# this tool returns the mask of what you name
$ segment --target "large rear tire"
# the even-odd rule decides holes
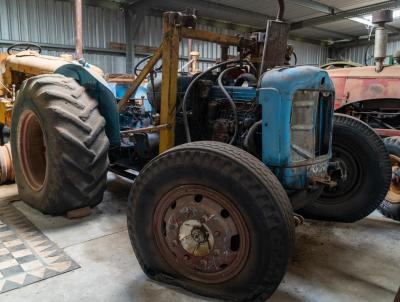
[[[400,137],[389,137],[384,139],[384,143],[389,153],[392,166],[392,179],[389,190],[384,200],[378,209],[383,215],[394,220],[400,221],[400,183],[399,181],[400,177],[397,175],[400,175]]]
[[[337,182],[337,186],[330,188],[325,188],[317,201],[299,211],[303,215],[310,218],[343,222],[353,222],[361,219],[367,216],[375,210],[383,200],[388,190],[391,178],[391,166],[388,153],[380,137],[375,133],[373,129],[363,122],[353,117],[341,114],[335,114],[334,120],[333,137],[333,155],[332,162],[336,162],[338,167],[331,175],[332,179]]]
[[[276,290],[285,273],[294,248],[294,232],[293,213],[287,194],[277,179],[262,162],[245,151],[229,145],[217,142],[197,142],[179,146],[160,155],[149,163],[141,172],[133,185],[128,202],[128,228],[131,241],[140,265],[148,276],[153,279],[185,288],[202,295],[232,301],[264,301]]]
[[[93,207],[102,201],[104,191],[106,187],[106,177],[108,166],[108,149],[109,143],[104,131],[105,121],[97,109],[97,102],[75,80],[56,74],[33,77],[26,81],[21,88],[14,106],[11,133],[11,144],[16,180],[21,199],[43,213],[53,215],[61,215],[71,210],[89,206]]]

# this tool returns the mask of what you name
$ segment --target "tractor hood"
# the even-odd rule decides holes
[[[63,66],[67,64],[75,64],[80,65],[80,63],[73,60],[71,56],[67,55],[61,56],[59,57],[42,55],[35,51],[28,51],[22,51],[16,54],[10,55],[5,59],[6,70],[9,70],[19,72],[33,76],[43,74],[54,73],[58,69]],[[97,67],[91,65],[89,68],[91,72],[96,74],[101,77],[105,76],[104,75],[103,71]]]
[[[356,67],[346,68],[327,70],[327,71],[331,78],[339,78],[343,77],[352,78],[399,78],[400,70],[400,65],[390,65],[392,66],[387,66],[380,72],[375,72],[375,66],[368,66]]]

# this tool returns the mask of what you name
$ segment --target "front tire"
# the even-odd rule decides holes
[[[109,144],[104,129],[105,121],[97,109],[97,101],[91,97],[75,80],[55,74],[32,77],[26,81],[21,88],[14,106],[11,133],[11,144],[16,180],[21,199],[43,213],[53,215],[61,215],[71,210],[89,206],[93,207],[102,201],[104,191],[106,187],[106,177],[108,166],[108,157],[107,153]]]
[[[331,175],[332,180],[337,181],[337,186],[330,188],[325,188],[317,201],[301,210],[300,213],[309,218],[345,222],[353,222],[361,219],[367,216],[375,210],[384,199],[390,184],[391,176],[391,166],[388,153],[380,137],[375,133],[373,129],[363,122],[353,117],[342,114],[335,114],[334,118],[333,139],[333,157],[331,162],[337,162],[337,168]]]
[[[264,301],[273,293],[283,278],[294,248],[294,226],[292,209],[285,191],[277,179],[263,163],[245,151],[229,145],[217,142],[197,142],[179,146],[160,155],[149,163],[141,172],[133,185],[128,202],[128,228],[131,242],[142,268],[150,278],[185,288],[201,295],[232,301]]]

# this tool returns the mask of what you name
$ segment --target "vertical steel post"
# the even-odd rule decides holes
[[[76,42],[75,40],[76,51],[75,55],[76,59],[80,60],[83,56],[83,39],[82,18],[82,0],[75,0],[75,34]]]
[[[168,128],[160,130],[160,139],[159,152],[161,153],[171,148],[175,145],[175,130],[177,87],[177,82],[179,58],[179,31],[169,13],[164,13],[163,18],[163,29],[164,41],[162,53],[163,70],[162,77],[161,101],[160,124],[168,124]]]
[[[193,48],[193,40],[191,39],[186,40],[188,41],[188,61],[192,60],[191,59],[191,55]],[[193,71],[193,64],[190,64],[189,67],[189,73],[192,73]]]
[[[228,45],[220,45],[221,51],[221,62],[223,62],[227,61],[229,56],[228,57],[229,47]]]
[[[132,11],[130,7],[126,7],[125,12],[125,26],[126,48],[126,73],[128,74],[132,74],[133,72],[133,68],[135,55],[134,52],[134,42],[132,22],[133,16]]]

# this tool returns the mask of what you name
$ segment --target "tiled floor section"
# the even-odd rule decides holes
[[[51,241],[45,236],[20,212],[11,204],[6,203],[0,205],[0,293],[12,290],[45,279],[79,268],[79,265],[71,259]]]

